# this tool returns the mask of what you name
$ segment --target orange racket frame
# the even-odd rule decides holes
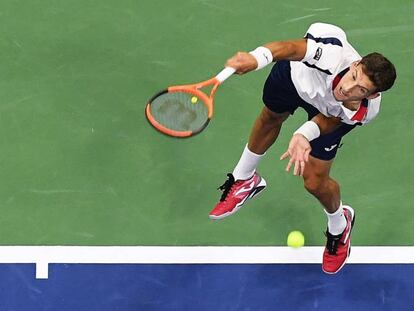
[[[153,96],[148,102],[146,106],[145,113],[148,121],[158,131],[169,136],[180,138],[184,138],[193,136],[199,133],[205,129],[209,123],[213,115],[214,109],[214,96],[220,84],[230,77],[236,70],[230,67],[227,67],[218,74],[212,78],[198,83],[185,85],[171,86]],[[172,93],[175,92],[183,92],[191,94],[200,99],[207,107],[208,111],[207,120],[200,129],[193,131],[180,131],[169,129],[158,122],[151,114],[151,104],[154,99],[166,93]],[[199,89],[204,88],[208,86],[212,86],[212,88],[209,95],[208,95]]]

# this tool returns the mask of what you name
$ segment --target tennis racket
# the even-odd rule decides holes
[[[214,77],[205,81],[194,84],[171,86],[153,96],[146,105],[145,113],[148,121],[154,128],[162,133],[173,137],[184,138],[193,136],[204,130],[207,126],[213,115],[213,105],[215,93],[220,84],[230,77],[236,70],[230,67],[227,67]],[[212,86],[209,96],[200,89]]]

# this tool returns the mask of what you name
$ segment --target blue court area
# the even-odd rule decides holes
[[[413,310],[414,300],[414,265],[373,265],[349,264],[338,275],[332,276],[322,274],[320,265],[312,264],[295,265],[219,264],[164,265],[158,264],[138,265],[52,264],[49,268],[49,280],[35,280],[35,265],[23,264],[0,264],[0,311],[46,311],[50,310],[69,311],[120,310],[124,311],[179,310],[215,311],[280,310],[288,311],[313,310],[360,310],[393,311]]]

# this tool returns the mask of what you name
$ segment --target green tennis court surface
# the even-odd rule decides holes
[[[292,132],[305,118],[305,113],[297,113],[283,128],[281,138],[261,164],[260,171],[269,183],[268,189],[234,216],[219,222],[210,221],[207,214],[221,194],[216,189],[238,160],[254,120],[261,107],[261,89],[269,68],[241,77],[231,77],[216,94],[215,116],[205,133],[188,140],[170,139],[154,131],[147,123],[144,116],[145,103],[153,93],[169,85],[202,81],[220,71],[226,59],[238,50],[250,50],[264,42],[301,37],[311,22],[322,21],[337,24],[346,30],[350,41],[363,55],[373,51],[382,52],[396,64],[399,78],[393,90],[384,94],[382,109],[378,120],[348,135],[334,165],[333,176],[340,182],[344,201],[354,207],[358,214],[353,240],[355,245],[414,245],[412,208],[413,198],[412,138],[414,133],[411,83],[414,79],[410,63],[414,47],[412,40],[414,32],[414,4],[407,1],[368,1],[362,2],[314,1],[303,6],[303,1],[262,1],[254,5],[249,1],[134,1],[46,0],[38,2],[3,0],[0,4],[0,110],[1,151],[0,218],[0,245],[284,245],[288,232],[297,228],[305,233],[307,245],[322,245],[326,219],[317,201],[303,190],[302,180],[285,173],[279,157],[286,147]]]

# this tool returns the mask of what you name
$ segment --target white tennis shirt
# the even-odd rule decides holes
[[[316,108],[323,114],[328,117],[340,117],[344,123],[351,124],[361,123],[365,124],[375,118],[379,111],[380,106],[381,96],[370,100],[363,100],[358,110],[354,111],[350,110],[342,105],[342,102],[336,100],[333,95],[333,88],[354,61],[358,61],[362,58],[347,40],[345,32],[340,28],[331,24],[319,23],[313,23],[306,32],[305,38],[307,38],[307,51],[303,61],[291,62],[291,78],[299,95],[302,99]]]

